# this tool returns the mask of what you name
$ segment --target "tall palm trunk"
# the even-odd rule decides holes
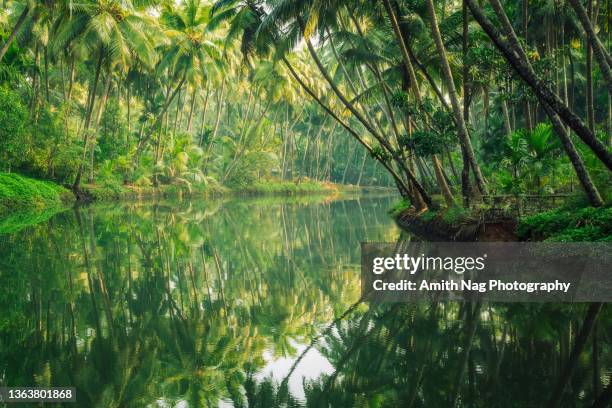
[[[389,0],[384,0],[385,9],[389,17],[398,43],[400,47],[405,66],[408,73],[411,87],[419,105],[422,106],[422,100],[415,73],[408,51],[407,47],[396,16],[392,8]],[[454,198],[452,193],[444,177],[440,161],[437,155],[433,155],[432,159],[438,184],[446,203],[448,207],[455,205]]]
[[[187,131],[189,134],[192,130],[192,125],[194,109],[196,100],[197,89],[198,88],[194,86],[191,98],[190,108],[188,118]]]
[[[426,1],[431,23],[432,36],[441,61],[442,69],[447,86],[448,95],[450,100],[460,143],[464,149],[478,187],[480,191],[483,195],[487,195],[487,191],[484,178],[477,162],[470,138],[456,91],[453,77],[448,60],[445,47],[443,43],[433,2],[433,0]]]
[[[49,85],[49,64],[48,47],[49,46],[45,45],[43,55],[44,53],[44,63],[45,85],[45,96],[47,104],[51,103],[50,102]]]
[[[26,6],[19,17],[9,36],[5,42],[0,49],[0,61],[1,63],[6,53],[10,47],[16,36],[26,19],[30,11],[30,7],[26,5]]]
[[[89,105],[87,108],[85,120],[82,131],[83,145],[81,157],[75,181],[72,187],[74,191],[79,192],[80,190],[80,185],[86,156],[89,137],[89,131],[96,94],[101,69],[104,55],[103,48],[100,48],[99,55],[94,76],[94,79],[90,86],[89,99]]]
[[[209,157],[213,147],[213,142],[215,141],[219,126],[222,108],[223,104],[223,100],[226,84],[225,77],[222,82],[221,88],[217,98],[217,105],[215,122],[207,150],[207,154],[205,160],[203,168],[205,173],[206,171],[209,160]]]
[[[586,101],[587,123],[590,131],[594,132],[595,127],[594,108],[593,85],[593,49],[589,41],[586,45],[586,93]],[[588,0],[587,7],[588,17],[592,19],[593,11],[593,0]]]
[[[206,91],[203,108],[202,111],[200,125],[200,132],[198,145],[201,147],[203,143],[204,134],[204,130],[206,122],[206,114],[208,109],[208,105],[210,93],[210,85],[211,84],[207,83]]]
[[[149,134],[142,138],[138,144],[135,155],[134,156],[134,160],[138,160],[139,156],[142,152],[146,144],[152,136],[155,131],[159,128],[172,102],[180,91],[186,80],[186,74],[184,71],[179,82],[176,87],[169,95],[162,108],[161,112],[157,115],[156,120],[152,126]]]
[[[467,62],[467,55],[469,44],[469,17],[468,8],[465,0],[462,0],[462,45],[463,69],[462,73],[463,79],[463,117],[466,124],[469,124],[469,114],[471,98],[470,66]],[[462,160],[463,162],[461,176],[461,186],[463,202],[463,206],[467,208],[470,206],[470,165],[465,148],[461,144]]]
[[[98,110],[96,116],[94,130],[97,131],[99,127],[100,122],[107,103],[108,99],[109,92],[112,79],[112,75],[109,68],[107,75],[103,92],[102,98],[99,103]],[[93,184],[94,182],[94,169],[95,147],[97,136],[94,134],[91,139],[90,148],[90,165],[89,172],[88,183]]]
[[[612,94],[612,58],[603,45],[595,32],[595,28],[591,22],[595,20],[593,12],[593,0],[588,0],[586,11],[579,0],[569,0],[569,2],[576,13],[587,35],[587,40],[589,44],[587,49],[591,51],[591,59],[594,54],[608,89],[609,94]],[[610,29],[608,26],[608,32]]]

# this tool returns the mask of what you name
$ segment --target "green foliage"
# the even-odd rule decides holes
[[[70,200],[72,196],[70,192],[62,187],[51,182],[36,180],[12,173],[0,173],[0,213],[4,213],[8,211],[28,209],[38,209],[61,206],[66,202]]]
[[[241,188],[236,192],[243,192],[253,194],[272,194],[287,195],[311,193],[325,194],[334,191],[335,187],[318,182],[312,181],[291,182],[277,181],[267,181],[265,182],[258,182],[246,187]]]
[[[470,217],[471,211],[468,209],[458,206],[454,206],[444,210],[442,213],[442,220],[448,224],[453,225],[458,225]]]
[[[602,208],[587,207],[582,209],[558,209],[522,218],[519,223],[517,231],[518,235],[521,240],[543,240],[556,242],[589,241],[612,241],[612,207]]]
[[[22,104],[19,95],[5,86],[0,86],[0,157],[2,158],[4,170],[8,170],[13,166],[20,164],[22,162],[24,154],[29,145],[23,139],[25,135],[25,126],[28,116],[26,108]]]
[[[396,202],[393,206],[389,211],[389,212],[393,218],[399,215],[403,212],[411,207],[411,204],[409,200],[403,198]]]
[[[388,162],[391,160],[391,156],[382,146],[378,145],[373,147],[371,152],[371,156],[383,162]]]

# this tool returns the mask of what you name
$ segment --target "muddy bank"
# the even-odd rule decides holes
[[[487,219],[486,217],[463,217],[456,220],[449,220],[444,212],[434,213],[430,212],[418,213],[411,209],[407,209],[394,216],[395,220],[399,227],[422,238],[432,241],[459,242],[513,242],[519,240],[516,232],[517,226],[517,220],[510,218],[503,218],[499,217]]]

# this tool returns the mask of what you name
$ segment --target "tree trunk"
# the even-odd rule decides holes
[[[170,95],[168,99],[164,104],[161,111],[157,116],[149,134],[140,140],[136,149],[136,154],[134,155],[134,159],[138,159],[143,150],[145,145],[149,140],[155,131],[161,124],[164,117],[173,101],[183,86],[187,77],[186,73],[183,72],[181,79],[174,90]]]
[[[579,154],[565,128],[556,112],[544,101],[542,105],[550,119],[557,134],[561,141],[562,145],[574,168],[584,190],[592,205],[597,206],[603,205],[603,201],[596,187],[592,181],[588,172]],[[508,19],[504,17],[503,10],[498,0],[490,0],[494,10],[501,22],[501,26],[507,38],[516,39],[516,35]]]
[[[372,126],[355,108],[346,98],[338,88],[318,57],[310,40],[306,38],[306,43],[308,50],[319,70],[327,82],[346,108],[350,111],[379,142],[395,160],[398,165],[405,172],[412,183],[418,183],[414,174],[410,171],[402,160],[398,160],[393,149],[385,138],[378,134]],[[300,23],[303,27],[302,21],[300,19]]]
[[[288,60],[283,57],[282,61],[288,68],[291,75],[299,84],[305,92],[335,120],[371,154],[373,153],[372,148],[353,129],[342,120],[325,104],[321,100],[307,84],[302,80]],[[385,161],[379,160],[379,161],[391,175],[398,185],[400,192],[404,197],[409,196],[409,191],[405,183],[393,168],[387,163]],[[415,178],[411,177],[414,185],[422,196],[428,206],[434,206],[429,196]]]
[[[477,186],[483,195],[487,195],[488,193],[486,188],[485,181],[475,157],[475,155],[467,128],[455,88],[454,81],[439,28],[435,11],[433,0],[426,1],[431,23],[431,29],[433,38],[441,61],[443,74],[447,84],[447,89],[454,116],[460,143],[463,147],[465,151],[475,178]]]
[[[44,47],[44,62],[45,84],[45,95],[47,103],[48,104],[50,103],[49,86],[49,74],[48,47],[46,44]]]
[[[90,94],[89,105],[87,108],[85,122],[83,126],[83,143],[84,143],[75,181],[72,187],[75,192],[80,192],[80,186],[84,165],[86,158],[87,149],[89,138],[89,131],[97,89],[101,68],[104,56],[103,48],[100,48],[99,53],[99,57],[97,63],[93,82],[90,86]]]
[[[463,19],[462,26],[462,34],[463,80],[463,117],[467,126],[469,123],[469,116],[471,97],[471,92],[470,75],[469,71],[470,67],[467,63],[467,56],[469,44],[469,17],[468,8],[465,0],[462,0],[462,15]],[[463,163],[461,175],[461,185],[462,189],[463,205],[465,208],[469,208],[470,204],[470,169],[469,160],[465,148],[461,144],[462,159]]]
[[[442,194],[448,207],[451,207],[455,205],[454,199],[443,173],[442,167],[440,161],[436,155],[433,155],[432,158],[433,165],[436,178],[438,184],[441,189]]]
[[[207,84],[205,98],[201,116],[200,128],[200,132],[198,145],[201,147],[203,143],[204,134],[206,119],[205,119],[208,108],[208,105],[210,93],[210,85],[207,81]]]
[[[196,100],[196,97],[197,87],[194,86],[192,94],[191,99],[190,109],[188,117],[187,132],[190,133],[192,129],[192,125],[194,109]]]
[[[0,63],[3,59],[10,46],[14,40],[18,32],[25,21],[30,11],[30,7],[26,5],[26,6],[19,17],[11,33],[4,44],[0,50]]]
[[[593,0],[588,0],[586,11],[579,0],[569,0],[569,2],[576,13],[586,33],[588,44],[587,50],[591,50],[591,60],[593,53],[600,68],[603,77],[606,83],[609,94],[612,94],[612,73],[611,69],[612,65],[612,57],[608,53],[599,39],[591,22],[593,20]]]
[[[501,107],[503,116],[504,123],[504,127],[507,138],[510,138],[512,134],[512,131],[508,109],[507,102],[504,98],[500,102]]]
[[[541,102],[549,105],[560,117],[580,138],[611,171],[612,169],[612,153],[595,136],[584,124],[580,118],[565,105],[558,95],[554,94],[542,80],[538,77],[529,63],[523,50],[520,46],[515,34],[510,36],[506,42],[499,32],[484,14],[482,10],[475,0],[466,0],[474,16],[484,30],[515,70],[535,92]],[[500,19],[508,21],[502,7]],[[501,6],[497,0],[490,0],[496,10],[495,4]]]
[[[594,108],[593,85],[593,49],[588,41],[586,45],[586,101],[587,123],[590,131],[594,134],[595,126]],[[593,0],[587,0],[589,18],[592,17],[593,11]]]
[[[396,38],[401,50],[403,59],[409,78],[411,87],[419,105],[422,106],[422,100],[415,73],[407,47],[396,16],[392,8],[389,0],[384,0],[385,8],[391,22]],[[432,158],[436,172],[436,178],[440,189],[444,197],[446,203],[449,207],[455,205],[453,195],[446,181],[442,175],[441,165],[437,156],[434,154]]]
[[[102,97],[100,101],[96,117],[94,129],[97,133],[101,119],[103,113],[105,109],[107,103],[109,91],[112,79],[112,74],[109,69],[107,75]],[[94,160],[95,154],[96,134],[94,134],[91,139],[90,148],[90,165],[88,181],[89,185],[94,183]]]

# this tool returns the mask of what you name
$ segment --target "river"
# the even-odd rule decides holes
[[[11,234],[0,235],[0,384],[15,386],[75,386],[78,407],[164,407],[389,406],[441,407],[450,406],[541,406],[547,400],[570,348],[567,338],[581,315],[574,306],[476,305],[459,303],[370,305],[360,302],[360,241],[395,242],[401,233],[387,213],[396,198],[364,196],[342,198],[321,197],[201,199],[97,205],[59,213],[47,221]],[[592,365],[586,357],[577,366],[579,382],[571,384],[576,391],[588,386]],[[605,378],[610,379],[610,356],[601,354],[597,363]],[[574,406],[587,402],[590,395],[577,392]]]

